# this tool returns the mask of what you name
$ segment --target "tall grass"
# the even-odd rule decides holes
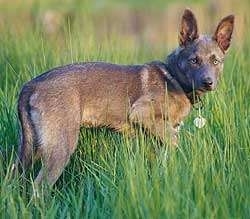
[[[12,164],[16,156],[18,141],[18,124],[16,108],[17,97],[22,84],[44,71],[53,67],[77,61],[90,61],[99,60],[118,63],[141,63],[156,59],[164,59],[168,48],[173,45],[162,45],[156,48],[152,48],[145,43],[139,43],[133,38],[123,37],[114,31],[100,41],[94,26],[90,21],[84,29],[72,27],[70,23],[66,23],[59,37],[46,36],[40,29],[28,29],[20,33],[7,28],[5,32],[0,35],[0,195],[0,218],[249,218],[250,212],[250,126],[250,83],[249,79],[250,71],[250,43],[247,38],[240,49],[236,47],[232,48],[226,60],[224,73],[216,92],[210,93],[205,97],[205,107],[202,111],[202,115],[209,121],[203,129],[194,128],[193,120],[198,113],[194,110],[183,126],[181,132],[181,139],[178,150],[174,150],[164,147],[160,147],[156,141],[138,132],[137,138],[132,139],[110,131],[106,129],[82,129],[77,149],[59,180],[53,188],[42,188],[38,198],[32,199],[32,181],[36,172],[36,168],[27,175],[25,180],[20,176],[12,177]]]

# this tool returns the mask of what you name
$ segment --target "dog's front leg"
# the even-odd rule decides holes
[[[156,117],[153,121],[143,121],[142,124],[150,133],[158,138],[163,142],[167,142],[168,144],[169,145],[177,147],[178,143],[178,138],[177,131],[166,121],[161,117],[159,118]]]
[[[162,114],[160,114],[154,113],[157,111],[156,106],[158,107],[157,105],[148,98],[144,97],[137,101],[132,107],[131,111],[129,115],[129,119],[131,123],[139,124],[140,125],[153,135],[158,138],[163,142],[165,142],[169,143],[169,145],[177,146],[178,141],[177,136],[177,132],[168,121],[165,120]]]

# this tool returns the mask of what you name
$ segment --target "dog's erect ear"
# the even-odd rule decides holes
[[[228,49],[229,48],[231,39],[234,26],[234,15],[229,15],[221,20],[218,25],[213,37],[214,40],[217,41],[218,44],[222,51],[225,53]]]
[[[199,37],[198,32],[197,21],[192,11],[188,9],[187,8],[184,12],[183,16],[182,16],[180,29],[179,38],[179,45],[181,46],[185,46],[189,43],[192,42]]]

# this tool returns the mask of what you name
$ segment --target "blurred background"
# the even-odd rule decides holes
[[[110,38],[119,40],[131,44],[142,44],[151,49],[163,48],[162,46],[169,48],[176,46],[177,40],[177,33],[181,14],[185,7],[191,8],[194,12],[198,20],[201,32],[212,33],[215,29],[220,18],[232,13],[236,15],[236,27],[234,37],[234,44],[241,46],[245,36],[244,31],[250,27],[249,16],[250,0],[243,0],[239,1],[233,0],[191,0],[187,1],[161,0],[129,0],[125,1],[119,0],[18,0],[0,0],[0,33],[8,32],[12,35],[19,37],[23,35],[27,32],[32,32],[42,34],[45,39],[55,43],[55,48],[61,46],[63,42],[68,36],[69,32],[72,36],[77,36],[82,43],[83,47],[91,41],[96,42],[97,45]]]

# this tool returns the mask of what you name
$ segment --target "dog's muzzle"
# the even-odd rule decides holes
[[[208,78],[203,79],[202,84],[203,88],[208,91],[210,91],[214,89],[214,83],[212,78],[210,77],[206,77]]]

